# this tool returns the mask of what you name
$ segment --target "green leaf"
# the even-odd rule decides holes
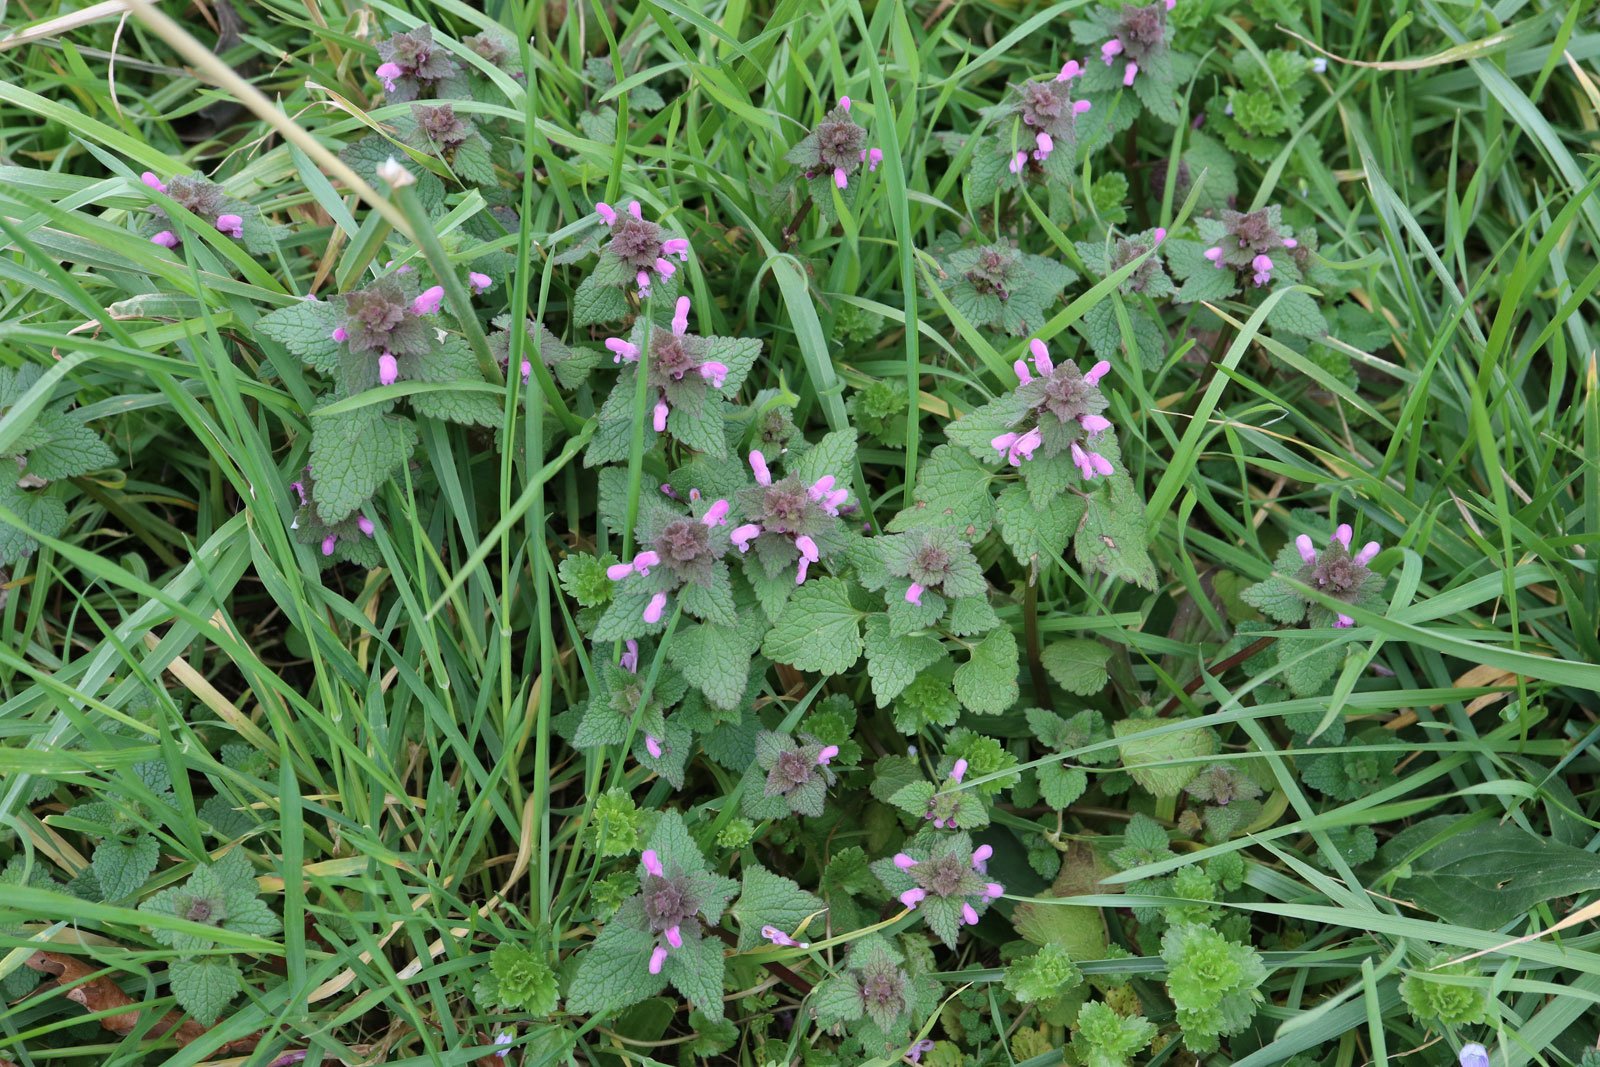
[[[579,285],[573,296],[572,326],[577,327],[613,322],[625,318],[629,312],[629,306],[623,289],[602,283],[598,275],[590,274]]]
[[[1449,923],[1487,930],[1498,929],[1553,898],[1573,896],[1600,888],[1600,856],[1529,832],[1511,823],[1490,822],[1467,825],[1468,816],[1460,819],[1462,829],[1408,864],[1411,874],[1396,883],[1403,896]],[[1444,825],[1431,825],[1430,836],[1437,837],[1452,833],[1447,820],[1438,820]]]
[[[1201,769],[1199,758],[1215,755],[1217,751],[1216,737],[1210,730],[1202,728],[1184,729],[1151,736],[1151,731],[1171,726],[1171,721],[1152,719],[1123,719],[1112,724],[1113,735],[1119,740],[1118,751],[1125,768],[1137,783],[1157,797],[1175,797]]]
[[[25,491],[17,487],[13,479],[0,479],[0,506],[11,512],[35,531],[49,537],[59,536],[67,523],[66,507],[54,490]],[[0,566],[8,566],[36,551],[39,545],[34,537],[0,519]]]
[[[817,896],[800,888],[795,882],[752,864],[744,868],[741,894],[731,909],[740,926],[737,948],[744,950],[767,942],[760,930],[765,925],[770,925],[793,937],[801,923],[823,910],[824,905]]]
[[[266,338],[281,343],[292,353],[319,370],[330,373],[336,364],[341,345],[332,339],[332,333],[338,322],[339,312],[332,302],[305,300],[265,314],[255,322],[255,331]]]
[[[829,433],[803,454],[795,465],[795,471],[808,486],[825,475],[832,475],[840,487],[848,486],[853,475],[856,453],[856,433],[851,430],[838,430]]]
[[[1098,692],[1109,679],[1106,665],[1110,657],[1110,651],[1105,645],[1091,639],[1068,639],[1051,642],[1041,653],[1041,662],[1054,680],[1069,692],[1085,696]]]
[[[567,1011],[585,1015],[606,1015],[654,995],[664,988],[667,980],[665,974],[649,975],[647,965],[657,940],[644,926],[643,906],[639,897],[628,900],[583,953],[567,993]]]
[[[726,710],[738,709],[749,680],[751,660],[760,638],[760,628],[747,625],[731,627],[708,622],[689,627],[680,627],[667,648],[669,660],[716,707]]]
[[[972,649],[968,661],[956,670],[953,681],[955,693],[965,707],[978,714],[997,715],[1009,709],[1019,697],[1018,673],[1019,667],[1018,646],[1014,635],[1009,628],[1001,628],[993,631]]]
[[[946,625],[951,633],[959,637],[985,633],[999,625],[1000,621],[985,596],[961,597],[952,603]]]
[[[666,867],[678,869],[689,874],[700,874],[706,870],[705,859],[699,848],[694,842],[680,813],[670,809],[661,813],[650,836],[647,847],[657,852],[660,859]],[[643,871],[642,862],[638,870]]]
[[[1051,762],[1040,765],[1036,770],[1042,797],[1049,806],[1056,809],[1063,809],[1076,802],[1087,789],[1088,781],[1086,772],[1080,768],[1069,767],[1060,762]]]
[[[34,445],[27,454],[24,473],[49,481],[56,481],[116,466],[118,457],[102,442],[100,435],[75,415],[60,411],[46,410],[40,414],[31,433],[47,436],[47,440]]]
[[[832,675],[842,674],[857,662],[864,648],[860,627],[861,613],[851,604],[847,583],[837,578],[822,578],[802,585],[791,598],[778,622],[767,635],[761,651],[772,660],[803,670]]]
[[[1084,520],[1077,534],[1075,544],[1076,555],[1081,566],[1154,590],[1157,584],[1155,567],[1148,554],[1144,521],[1145,507],[1125,475],[1112,475],[1107,491],[1088,497]]]
[[[677,990],[714,1023],[723,1019],[722,989],[725,966],[721,941],[714,936],[686,937],[682,946],[669,952],[662,973]]]
[[[311,462],[316,479],[316,506],[319,519],[330,526],[344,520],[366,503],[386,480],[409,459],[417,443],[417,429],[408,419],[380,414],[375,406],[367,406],[330,418],[312,417]]]
[[[989,485],[994,476],[993,472],[964,450],[947,444],[936,447],[919,470],[913,505],[895,516],[886,529],[893,533],[924,527],[972,527],[976,536],[986,532],[993,521],[994,511]]]
[[[996,499],[996,515],[1002,537],[1019,563],[1025,566],[1045,565],[1060,559],[1084,515],[1085,501],[1081,495],[1070,492],[1052,494],[1046,507],[1035,508],[1028,488],[1021,485],[1010,485]]]
[[[1275,332],[1280,331],[1319,340],[1328,333],[1327,321],[1313,298],[1305,292],[1294,290],[1285,293],[1266,317],[1266,322]]]
[[[157,866],[160,854],[158,841],[151,835],[143,834],[127,842],[111,839],[103,841],[96,848],[90,863],[105,900],[111,902],[123,900],[141,888]]]
[[[865,649],[873,694],[879,707],[885,706],[904,690],[922,671],[946,655],[938,638],[929,635],[897,636],[891,634],[887,616],[875,615],[868,619],[865,630]]]
[[[1281,623],[1292,624],[1300,622],[1306,614],[1306,602],[1290,583],[1280,577],[1272,577],[1245,589],[1240,594],[1240,599]]]
[[[213,1024],[242,988],[241,974],[232,957],[207,957],[196,960],[175,960],[170,963],[168,972],[169,984],[179,1004],[197,1022],[205,1026]]]

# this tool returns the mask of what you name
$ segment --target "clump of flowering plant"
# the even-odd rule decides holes
[[[775,479],[761,451],[751,451],[748,460],[756,483],[739,494],[742,513],[749,520],[733,529],[731,537],[740,552],[746,555],[746,573],[755,583],[786,579],[797,585],[805,582],[811,566],[845,547],[847,541],[839,516],[849,505],[849,491],[836,474],[828,473],[809,479],[797,469],[780,478]]]
[[[275,249],[279,228],[268,226],[254,206],[229,196],[221,185],[196,175],[179,175],[164,181],[151,171],[144,171],[140,179],[144,186],[167,197],[225,236],[243,241],[247,249],[254,253],[264,253]],[[171,250],[181,244],[180,227],[168,214],[164,207],[156,206],[141,231],[155,244]]]
[[[1072,85],[1084,73],[1081,63],[1070,59],[1056,75],[1009,85],[1004,102],[985,111],[990,129],[974,147],[966,194],[968,203],[976,207],[988,203],[998,189],[1033,182],[1064,188],[1071,184],[1080,149],[1088,146],[1082,130],[1085,115],[1094,107],[1090,100],[1074,97]]]
[[[736,623],[733,584],[725,557],[737,544],[729,519],[731,505],[728,499],[707,500],[697,497],[682,503],[654,495],[641,499],[636,535],[637,550],[632,558],[609,567],[606,575],[619,585],[612,602],[595,627],[595,640],[611,640],[637,637],[664,623],[670,600],[675,597],[685,612],[693,616],[731,626]]]
[[[432,27],[423,24],[408,32],[397,33],[377,46],[381,62],[374,72],[383,86],[386,97],[391,102],[407,102],[426,96],[438,98],[464,95],[465,86],[461,84],[461,68],[447,51],[434,42]]]
[[[1048,317],[1047,310],[1059,300],[1063,289],[1077,277],[1071,269],[1051,258],[1022,252],[1006,241],[993,244],[960,248],[939,257],[940,276],[936,282],[956,310],[974,325],[1003,331],[1020,337],[1039,327]]]
[[[453,105],[446,103],[428,104],[413,101],[411,108],[414,126],[404,138],[420,150],[439,156],[460,177],[475,184],[493,186],[497,180],[490,154],[490,146],[472,119],[457,113]]]
[[[711,873],[678,812],[668,810],[661,815],[637,866],[639,891],[625,901],[583,955],[568,991],[569,1012],[604,1014],[654,996],[669,983],[709,1018],[717,1021],[723,1017],[722,984],[724,965],[721,942],[707,930],[717,924],[739,887],[733,880]]]
[[[630,312],[626,297],[629,292],[642,300],[654,295],[662,303],[670,302],[677,293],[679,266],[688,262],[691,247],[688,240],[645,218],[640,202],[632,199],[621,212],[605,202],[595,204],[595,217],[610,232],[596,265],[574,293],[574,325],[580,326],[615,321],[625,317]]]
[[[632,739],[635,758],[678,788],[682,788],[684,768],[691,749],[692,731],[676,716],[668,717],[688,693],[688,683],[682,673],[666,661],[655,670],[653,682],[639,674],[642,655],[647,665],[653,650],[630,638],[623,642],[623,650],[614,663],[609,648],[596,644],[592,656],[592,688],[570,737],[573,746],[586,749],[607,745],[620,745]]]
[[[1170,299],[1176,288],[1164,268],[1160,250],[1166,239],[1167,230],[1157,227],[1139,233],[1108,237],[1101,241],[1077,242],[1076,250],[1090,272],[1097,277],[1106,277],[1142,259],[1138,266],[1118,286],[1141,360],[1148,369],[1158,369],[1165,357],[1167,348],[1166,331],[1152,302]],[[1096,355],[1107,360],[1122,348],[1122,334],[1113,302],[1107,298],[1092,306],[1084,317],[1084,330]]]
[[[963,925],[976,925],[990,905],[1004,893],[1004,886],[987,878],[985,865],[993,850],[988,846],[974,847],[967,833],[939,834],[923,832],[906,845],[901,852],[872,864],[873,872],[888,891],[896,895],[903,906],[921,913],[931,929],[949,948],[954,948]]]
[[[289,485],[294,513],[290,528],[299,543],[315,545],[325,563],[352,562],[367,568],[377,567],[381,562],[381,556],[374,543],[376,528],[374,521],[362,514],[353,514],[335,523],[324,522],[315,506],[317,485],[312,468],[309,464],[299,477]]]
[[[937,1010],[940,988],[938,982],[919,968],[917,957],[909,958],[881,934],[868,934],[853,942],[841,973],[818,983],[807,1003],[819,1026],[838,1032],[851,1031],[869,1055],[886,1056],[906,1045],[916,1024]]]
[[[727,401],[736,395],[762,348],[759,340],[697,335],[689,333],[690,298],[678,297],[668,330],[641,317],[627,337],[613,337],[604,342],[615,364],[624,367],[599,414],[597,430],[584,456],[589,467],[626,458],[632,439],[638,373],[646,375],[646,415],[650,432],[666,435],[697,451],[720,457],[729,454],[726,435]]]
[[[1076,42],[1090,46],[1091,55],[1083,61],[1083,91],[1090,94],[1113,93],[1120,89],[1130,89],[1143,107],[1164,122],[1175,123],[1179,117],[1177,101],[1181,96],[1180,85],[1194,72],[1194,60],[1170,48],[1174,31],[1167,17],[1176,0],[1156,0],[1148,5],[1098,6],[1072,23],[1071,32]],[[1127,126],[1135,116],[1127,108],[1119,108],[1118,126]]]
[[[1307,281],[1324,289],[1338,287],[1338,281],[1315,256],[1315,230],[1296,231],[1283,222],[1280,209],[1274,205],[1248,212],[1223,210],[1219,216],[1196,219],[1197,241],[1173,239],[1167,248],[1167,260],[1175,276],[1184,281],[1174,298],[1181,303],[1215,302],[1235,296],[1257,302],[1276,290]],[[1310,294],[1292,291],[1282,294],[1266,319],[1273,330],[1313,339],[1327,335],[1327,320]]]
[[[847,206],[853,204],[860,184],[855,178],[862,173],[875,171],[883,158],[882,149],[867,146],[868,131],[851,117],[852,104],[849,96],[842,96],[839,101],[806,136],[786,153],[785,160],[802,168],[808,192],[824,218],[831,220],[835,217],[832,197],[837,193]]]
[[[823,813],[827,789],[835,783],[835,776],[829,764],[841,752],[838,745],[826,744],[805,734],[797,741],[789,735],[772,731],[763,731],[756,736],[755,764],[765,775],[762,792],[757,793],[746,787],[744,798],[746,814],[753,818],[771,818],[790,813],[819,818]]]

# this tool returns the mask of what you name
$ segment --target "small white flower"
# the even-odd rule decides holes
[[[398,160],[391,156],[376,168],[377,177],[393,189],[397,189],[415,184],[416,178]]]

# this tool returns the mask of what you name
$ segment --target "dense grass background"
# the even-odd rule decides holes
[[[590,938],[588,891],[619,865],[598,858],[584,829],[601,789],[625,784],[643,807],[704,808],[716,823],[733,780],[709,762],[681,795],[620,754],[581,757],[552,734],[552,719],[586,694],[591,664],[555,570],[568,549],[622,549],[593,523],[593,478],[575,458],[598,397],[587,390],[508,400],[499,436],[422,422],[424,456],[381,494],[380,568],[320,570],[315,548],[291,540],[288,482],[305,461],[314,383],[298,362],[268,362],[251,325],[304,293],[347,289],[412,225],[400,206],[357,196],[328,153],[409,111],[376,98],[374,42],[423,20],[452,40],[497,24],[526,40],[525,75],[461,111],[511,122],[527,156],[504,192],[522,223],[495,243],[516,266],[497,291],[561,332],[581,269],[558,263],[597,199],[638,198],[692,239],[698,260],[688,283],[703,332],[763,339],[758,385],[797,394],[796,419],[812,437],[848,426],[850,390],[883,379],[917,399],[898,441],[862,441],[867,510],[880,522],[909,500],[916,469],[953,414],[998,391],[976,330],[947,318],[920,285],[934,239],[951,230],[1021,234],[1032,252],[1066,254],[1066,238],[1025,214],[1000,220],[969,213],[938,131],[970,132],[1009,82],[1059,68],[1080,3],[636,2],[246,4],[215,59],[216,9],[137,2],[122,11],[48,3],[0,6],[0,361],[46,370],[45,397],[74,398],[118,455],[118,468],[75,480],[66,530],[4,576],[0,605],[0,852],[67,882],[87,868],[90,843],[63,813],[96,798],[147,821],[163,861],[134,900],[97,904],[48,887],[7,886],[0,906],[0,975],[19,975],[46,942],[153,1009],[138,1026],[103,1027],[52,985],[0,1004],[0,1058],[22,1064],[259,1062],[299,1049],[324,1062],[469,1062],[484,1055],[495,1026],[471,998],[493,946],[539,938],[563,957]],[[1240,166],[1241,202],[1283,204],[1308,219],[1385,334],[1346,351],[1355,377],[1314,376],[1265,344],[1182,348],[1157,371],[1119,367],[1114,413],[1127,465],[1147,495],[1157,592],[1054,568],[1036,590],[1041,632],[1093,636],[1116,647],[1109,710],[1167,701],[1217,658],[1228,636],[1208,597],[1219,573],[1262,579],[1297,508],[1353,522],[1397,552],[1383,612],[1367,618],[1330,696],[1256,701],[1250,673],[1209,674],[1190,699],[1205,720],[1267,754],[1280,813],[1269,829],[1216,850],[1245,849],[1248,889],[1229,905],[1249,915],[1273,971],[1258,1021],[1232,1062],[1264,1067],[1307,1053],[1323,1064],[1445,1063],[1463,1039],[1494,1045],[1497,1064],[1574,1063],[1596,1042],[1600,957],[1581,885],[1564,883],[1503,922],[1455,925],[1393,896],[1392,871],[1357,875],[1329,833],[1370,824],[1383,840],[1427,815],[1456,815],[1450,835],[1499,822],[1594,853],[1600,697],[1600,410],[1595,343],[1600,31],[1586,2],[1233,4],[1206,0],[1188,38],[1216,49],[1194,84],[1194,112],[1238,49],[1314,46],[1335,56],[1279,154]],[[214,796],[261,819],[244,840],[284,934],[224,942],[252,964],[248,995],[193,1041],[152,1045],[170,957],[133,904],[178,882],[227,839],[201,809]],[[840,228],[790,224],[767,200],[788,146],[846,90],[887,160]],[[295,232],[276,256],[255,258],[219,235],[187,241],[176,260],[135,232],[139,171],[195,168]],[[645,1063],[694,1055],[683,1012],[638,1021],[520,1020],[525,1062]],[[1391,783],[1344,803],[1304,789],[1272,722],[1306,710],[1350,721],[1343,749],[1402,756]],[[1411,1019],[1397,989],[1408,970],[1482,949],[1462,983],[1496,998],[1496,1022],[1447,1036]],[[730,1005],[740,1039],[715,1062],[794,1063],[819,1034],[757,1022],[793,1013],[801,994],[779,982]],[[1091,171],[1125,170],[1139,206],[1129,226],[1170,222],[1180,204],[1146,195],[1164,126],[1091,159]],[[999,989],[994,954],[979,946],[940,960],[950,991]],[[859,740],[873,753],[905,748],[852,679],[829,684],[863,703]],[[155,759],[172,768],[174,817],[151,818],[152,786],[129,769]],[[1015,1018],[988,994],[994,1037],[964,1054],[1006,1064]],[[760,699],[788,710],[814,698],[812,679],[773,672]],[[1129,803],[1098,800],[1074,816],[1077,829],[1120,834]],[[438,227],[448,236],[494,206],[468,191]],[[34,403],[0,417],[0,442],[16,440],[39,414]],[[666,98],[659,111],[628,108],[628,91],[649,84]],[[1076,905],[1123,909],[1119,878]],[[583,60],[609,54],[622,81],[606,89]],[[1559,936],[1508,943],[1582,912]],[[1147,1062],[1191,1062],[1174,1041]],[[783,872],[814,885],[814,858]],[[1160,959],[1142,958],[1136,972],[1159,983]],[[260,1053],[227,1046],[264,1030]]]

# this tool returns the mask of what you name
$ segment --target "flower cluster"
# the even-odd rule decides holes
[[[1122,8],[1116,19],[1113,35],[1100,46],[1100,57],[1108,67],[1121,58],[1126,60],[1123,72],[1122,85],[1132,87],[1142,67],[1147,67],[1167,50],[1168,40],[1166,13],[1175,7],[1175,0],[1163,0],[1146,6],[1129,6]]]
[[[742,554],[753,548],[769,572],[795,567],[795,584],[804,583],[811,565],[820,561],[825,547],[817,540],[837,529],[836,519],[847,504],[849,493],[832,474],[824,474],[808,485],[794,472],[775,481],[761,451],[752,451],[748,458],[757,484],[742,496],[743,511],[752,519],[731,531],[732,540]]]
[[[808,136],[791,148],[785,159],[804,168],[807,181],[822,175],[830,176],[834,186],[842,191],[849,187],[849,179],[864,166],[872,173],[884,158],[881,148],[866,148],[867,131],[850,117],[851,99],[842,95],[837,106],[829,111]]]
[[[344,545],[343,556],[363,565],[373,565],[378,558],[371,544],[376,532],[375,523],[363,514],[355,514],[337,523],[329,524],[322,521],[315,507],[316,495],[312,468],[308,464],[298,480],[289,483],[296,511],[289,527],[300,541],[317,545],[323,557],[331,557]]]
[[[1031,165],[1041,168],[1056,150],[1058,142],[1068,145],[1076,143],[1076,118],[1093,107],[1089,100],[1073,100],[1069,84],[1082,73],[1082,67],[1076,60],[1067,62],[1052,81],[1030,81],[1014,86],[1010,109],[1032,133],[1034,145],[1033,150],[1017,149],[1007,166],[1011,173],[1019,174]]]
[[[1026,404],[1024,418],[1034,418],[1034,425],[1022,430],[1010,430],[993,438],[990,445],[1013,467],[1038,455],[1045,459],[1068,452],[1085,480],[1112,474],[1113,468],[1108,459],[1084,445],[1112,426],[1101,413],[1108,405],[1097,384],[1110,369],[1110,363],[1101,359],[1086,374],[1070,362],[1054,363],[1045,344],[1036,338],[1029,344],[1034,366],[1030,369],[1026,360],[1019,359],[1014,366],[1021,383],[1015,393]]]
[[[1369,570],[1368,565],[1381,549],[1376,541],[1369,542],[1354,554],[1350,552],[1353,534],[1351,526],[1342,524],[1337,527],[1328,547],[1318,552],[1309,536],[1302,534],[1295,539],[1295,547],[1303,563],[1299,578],[1302,582],[1332,597],[1348,603],[1357,603],[1381,587],[1383,579]],[[1354,620],[1342,612],[1336,614],[1334,625],[1340,629],[1354,626]]]
[[[687,407],[695,412],[702,408],[707,388],[721,390],[730,371],[725,363],[709,358],[710,343],[707,339],[688,334],[688,320],[691,304],[689,296],[678,297],[670,331],[650,326],[648,380],[656,399],[652,409],[652,426],[657,433],[666,432],[669,414],[675,408]],[[637,363],[640,352],[640,345],[621,338],[610,338],[604,343],[616,363]]]
[[[1272,253],[1282,250],[1294,251],[1300,246],[1290,230],[1279,225],[1276,208],[1269,208],[1246,213],[1228,210],[1222,213],[1221,221],[1224,232],[1222,239],[1204,252],[1204,256],[1218,269],[1228,267],[1241,274],[1248,273],[1255,287],[1263,287],[1271,282],[1274,270],[1280,265],[1272,259]]]
[[[386,94],[391,102],[413,101],[428,90],[437,94],[441,84],[459,77],[460,69],[447,50],[435,46],[431,26],[421,25],[409,32],[396,34],[377,46],[381,62],[374,72],[383,85]]]
[[[670,278],[678,269],[669,257],[676,256],[680,262],[688,262],[690,245],[687,239],[669,235],[659,224],[645,220],[640,203],[635,200],[629,202],[623,214],[604,202],[596,203],[595,210],[602,222],[612,232],[605,251],[632,271],[639,296],[644,299],[650,294],[652,274],[662,279]]]
[[[989,845],[974,848],[966,832],[930,837],[922,835],[888,860],[873,864],[874,872],[905,908],[921,911],[935,933],[953,948],[962,925],[976,925],[992,902],[1004,894],[1003,884],[987,880],[985,867],[994,850]]]
[[[453,150],[471,138],[476,132],[476,127],[470,120],[456,114],[453,107],[449,104],[427,105],[413,102],[411,109],[420,135],[433,145],[444,151]]]
[[[413,296],[398,278],[412,271],[401,266],[394,276],[378,280],[365,288],[342,294],[337,299],[342,311],[336,327],[331,331],[331,340],[347,345],[352,354],[358,356],[376,356],[376,379],[380,385],[391,385],[401,377],[400,358],[419,359],[430,353],[436,345],[433,326],[428,320],[441,310],[445,293],[443,286],[434,285]],[[485,274],[469,272],[468,287],[475,293],[482,293],[492,286],[493,280]]]
[[[182,207],[211,224],[219,232],[236,239],[244,237],[244,216],[232,209],[233,205],[220,185],[201,178],[178,176],[164,183],[154,172],[146,171],[141,174],[141,182],[147,187],[168,196]],[[163,226],[149,239],[155,244],[168,249],[175,248],[180,242],[176,232],[169,226]],[[165,212],[157,209],[158,218],[166,220]]]
[[[812,737],[803,735],[800,742],[786,734],[764,731],[757,735],[755,753],[757,765],[766,773],[765,797],[782,797],[795,814],[816,817],[822,816],[826,790],[834,784],[835,777],[830,767],[830,762],[840,754],[839,746],[824,744]]]
[[[684,943],[684,928],[689,926],[691,936],[700,937],[702,926],[698,914],[700,906],[693,880],[680,872],[669,877],[663,864],[655,850],[647,849],[642,853],[641,861],[645,871],[642,888],[644,915],[650,931],[662,940],[653,949],[647,965],[649,974],[659,974],[671,949],[681,948]]]
[[[670,594],[687,584],[709,589],[716,579],[718,562],[731,546],[727,528],[730,505],[726,499],[717,499],[698,516],[685,515],[667,507],[652,507],[641,514],[639,544],[644,546],[631,560],[613,565],[606,570],[607,578],[619,582],[633,578],[648,579],[658,566],[663,573],[654,580],[655,588],[642,613],[643,620],[652,626],[662,620]],[[700,503],[696,492],[689,503],[695,507]]]

